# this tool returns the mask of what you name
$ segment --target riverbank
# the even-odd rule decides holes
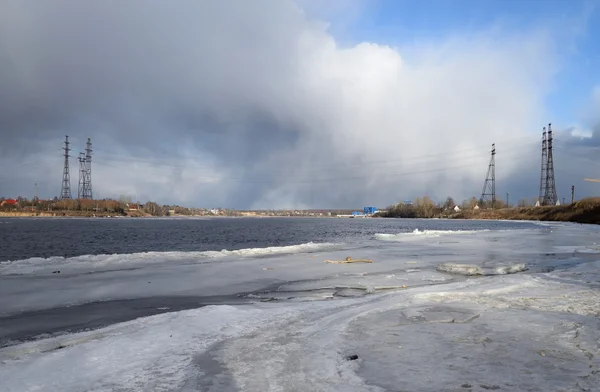
[[[129,216],[115,213],[102,212],[86,211],[76,211],[70,210],[72,211],[0,211],[0,217],[39,217],[43,218],[64,217],[116,217]]]
[[[376,215],[375,217],[402,218],[429,218],[452,219],[473,219],[557,221],[593,224],[600,224],[600,198],[589,198],[578,201],[573,204],[554,206],[528,207],[469,210],[465,209],[458,212],[432,212],[426,216],[420,216],[417,211],[407,211],[397,210],[385,212]],[[62,210],[58,211],[0,211],[0,217],[91,217],[135,217],[140,218],[153,216],[142,211],[126,211],[121,214],[113,212],[103,212],[79,210]],[[173,215],[177,217],[254,217],[258,218],[279,217],[268,213],[254,212],[245,212],[229,215]],[[303,215],[284,215],[280,217],[311,217],[336,218],[336,215],[312,214]],[[409,212],[407,216],[402,212]]]
[[[461,211],[453,215],[452,218],[465,219],[487,219],[520,220],[557,221],[593,224],[600,224],[600,198],[591,198],[578,201],[573,204],[553,206],[507,208],[494,210],[490,209],[482,210],[471,210]]]
[[[505,208],[493,209],[466,209],[456,212],[450,209],[445,210],[432,208],[428,210],[421,209],[408,205],[400,205],[378,214],[379,217],[390,218],[428,218],[451,219],[478,219],[501,220],[520,220],[553,221],[570,222],[590,224],[600,224],[600,198],[586,198],[569,205],[549,206]]]
[[[289,217],[300,218],[342,218],[336,214],[316,213],[308,211],[302,211],[294,213],[279,213],[255,211],[235,211],[226,213],[208,214],[183,214],[153,215],[141,210],[118,212],[101,212],[85,210],[66,210],[44,211],[31,211],[13,210],[11,211],[0,211],[0,217],[85,217],[89,218],[96,217],[119,217],[152,218],[161,217],[166,218],[170,217],[185,218],[285,218]]]
[[[586,224],[600,224],[600,198],[591,198],[578,201],[573,204],[554,206],[524,207],[496,209],[464,210],[447,217],[455,219],[480,219],[503,220],[524,220],[547,221],[572,222]]]

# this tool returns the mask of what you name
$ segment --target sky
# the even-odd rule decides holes
[[[583,182],[584,177],[600,178],[600,6],[599,0],[523,0],[519,1],[431,0],[300,0],[144,1],[6,0],[0,6],[0,161],[0,196],[49,198],[60,195],[63,169],[62,144],[67,134],[71,142],[71,192],[76,198],[79,175],[77,156],[89,136],[93,142],[92,185],[94,198],[117,198],[125,194],[135,200],[211,208],[357,208],[368,205],[380,207],[426,195],[439,202],[450,196],[459,201],[481,194],[488,167],[492,142],[496,144],[496,187],[499,199],[510,193],[510,201],[536,198],[539,193],[542,128],[552,122],[558,199],[570,199],[570,186],[575,185],[576,198],[600,195],[598,183]]]

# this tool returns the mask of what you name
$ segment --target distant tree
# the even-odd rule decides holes
[[[153,216],[161,216],[165,215],[163,210],[158,204],[154,202],[149,201],[145,203],[143,208],[144,212],[145,212]]]
[[[443,204],[443,209],[452,209],[456,205],[454,200],[452,197],[448,197],[444,203]]]
[[[497,199],[495,203],[494,208],[498,209],[502,209],[507,207],[505,201],[501,199]]]
[[[415,213],[417,217],[424,218],[429,218],[434,217],[436,211],[436,207],[434,203],[429,196],[427,196],[420,198],[415,199]]]
[[[526,207],[531,206],[531,204],[529,200],[525,198],[523,198],[518,201],[518,207]]]
[[[475,197],[471,197],[471,198],[464,201],[463,202],[461,207],[463,210],[470,209],[474,209],[479,203],[478,199]]]
[[[87,199],[80,199],[79,202],[79,206],[81,210],[83,210],[88,211],[93,210],[95,203],[93,200]]]
[[[191,213],[190,209],[184,207],[178,206],[177,205],[174,209],[176,214],[181,215],[191,215]]]
[[[493,209],[491,208],[497,209],[504,208],[505,204],[504,200],[500,199],[496,199],[496,200],[493,204],[491,200],[482,201],[484,200],[480,199],[480,203],[479,204],[480,208],[489,209]]]
[[[391,206],[386,209],[386,212],[382,213],[381,216],[388,217],[411,218],[415,218],[415,210],[413,205],[401,202]],[[337,212],[334,213],[337,215]]]

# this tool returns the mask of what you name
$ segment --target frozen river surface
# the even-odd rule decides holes
[[[5,240],[0,245],[0,391],[548,391],[600,391],[600,227],[557,223],[355,219],[295,219],[131,220],[0,220],[0,233]],[[372,263],[332,264],[323,261],[368,258]]]

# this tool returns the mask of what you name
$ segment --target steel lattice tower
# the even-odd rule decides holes
[[[487,201],[491,201],[492,208],[494,208],[496,202],[495,179],[495,155],[496,153],[495,144],[492,144],[491,157],[485,182],[483,187],[481,199],[483,204]]]
[[[78,199],[81,199],[85,198],[84,195],[86,176],[85,169],[86,171],[85,164],[85,158],[84,153],[80,153],[78,158],[79,164],[79,173],[78,194]]]
[[[539,196],[538,201],[540,205],[544,203],[545,193],[546,195],[547,169],[548,158],[547,151],[547,144],[546,129],[544,126],[543,130],[542,147],[542,155],[541,168],[540,183]]]
[[[555,179],[553,163],[552,143],[553,139],[552,135],[551,124],[548,125],[547,150],[547,156],[546,179],[546,186],[544,200],[544,205],[555,205],[558,199],[556,191]]]
[[[91,158],[92,148],[91,139],[88,138],[87,143],[87,147],[85,153],[81,152],[79,157],[80,169],[79,174],[79,178],[78,197],[81,199],[92,199],[93,197],[92,193],[91,174]]]
[[[85,180],[83,192],[83,198],[88,199],[93,199],[92,190],[91,171],[92,149],[92,145],[91,140],[92,139],[88,138],[86,146],[85,163]]]
[[[68,137],[67,135],[65,141],[65,146],[63,147],[64,153],[64,164],[62,184],[61,190],[61,194],[60,199],[71,199],[70,181],[69,164],[69,150],[70,152]]]

